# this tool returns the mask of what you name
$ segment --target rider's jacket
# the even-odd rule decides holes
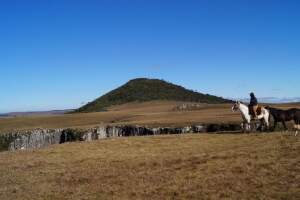
[[[251,96],[250,104],[248,105],[253,106],[254,106],[258,104],[257,98],[253,95],[254,96]]]

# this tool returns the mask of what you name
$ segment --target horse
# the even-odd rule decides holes
[[[295,137],[298,133],[298,130],[300,130],[300,109],[294,108],[289,109],[287,110],[283,110],[267,106],[266,109],[268,109],[271,115],[273,116],[274,120],[274,124],[273,129],[275,129],[277,125],[278,122],[281,122],[283,125],[285,130],[287,130],[286,123],[284,122],[294,120],[294,127],[296,130]]]
[[[242,128],[244,132],[246,131],[250,131],[251,129],[251,115],[249,114],[249,110],[248,106],[238,101],[235,101],[237,102],[233,105],[232,110],[234,112],[238,110],[240,111],[243,119]],[[258,118],[261,122],[261,128],[262,126],[263,121],[266,126],[267,126],[267,130],[269,130],[269,120],[270,114],[268,110],[263,107],[261,107],[261,111],[260,115],[257,116],[257,120]]]

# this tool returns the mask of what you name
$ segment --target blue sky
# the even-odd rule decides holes
[[[226,97],[247,97],[249,92],[253,91],[260,97],[293,97],[300,96],[299,76],[300,72],[300,1],[278,0],[184,0],[180,1],[170,0],[41,0],[0,0],[0,112],[75,108],[123,84],[130,79],[140,77],[160,78],[205,93]]]

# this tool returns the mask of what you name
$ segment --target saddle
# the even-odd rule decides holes
[[[264,107],[259,105],[258,105],[256,109],[256,116],[258,116],[262,114],[262,111]],[[254,111],[253,107],[255,106],[249,106],[249,114],[252,116],[254,116]]]
[[[262,112],[263,106],[258,106],[256,110],[256,112],[257,116],[262,114]]]

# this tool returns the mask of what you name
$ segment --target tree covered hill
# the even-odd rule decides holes
[[[163,80],[155,79],[139,78],[131,80],[122,86],[102,96],[78,109],[74,112],[93,112],[102,111],[106,108],[110,106],[123,104],[131,102],[142,102],[156,100],[165,100],[182,101],[204,103],[212,103],[210,104],[219,103],[229,103],[233,101],[219,97],[207,94],[204,94],[190,90],[184,88],[184,87],[167,82]]]

